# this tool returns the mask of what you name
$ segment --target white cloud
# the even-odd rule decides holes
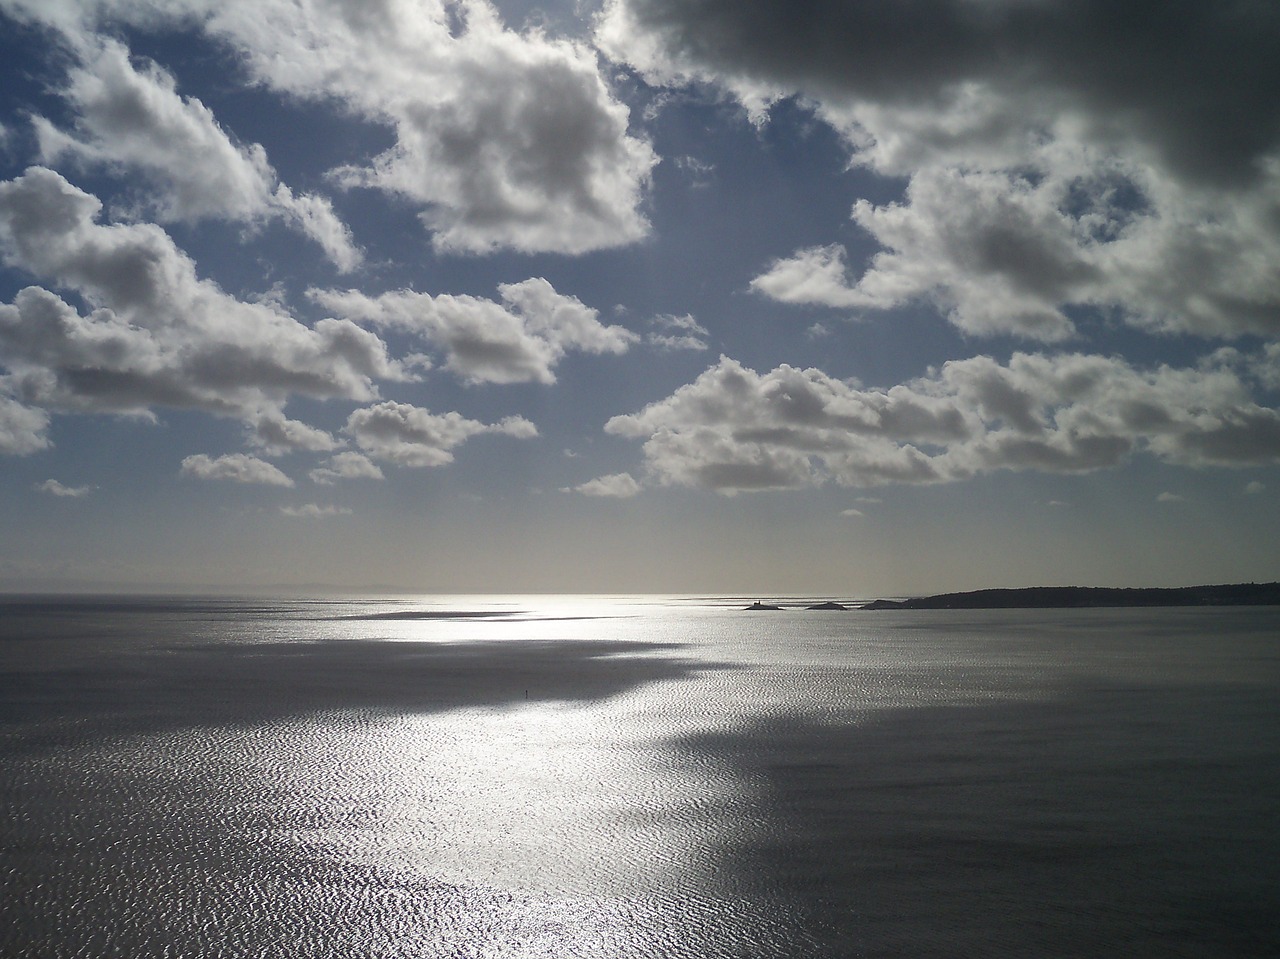
[[[293,451],[325,452],[333,450],[340,445],[331,435],[324,431],[295,420],[287,419],[279,410],[266,410],[248,419],[249,444],[264,451],[268,455],[280,455]]]
[[[628,473],[620,473],[600,477],[575,487],[562,488],[562,492],[577,492],[591,497],[612,498],[630,498],[638,494],[641,490],[640,484]]]
[[[339,42],[316,13],[276,44],[289,49],[252,50],[250,63],[268,82],[306,96],[325,90],[357,109],[393,122],[398,144],[367,168],[340,171],[344,183],[367,185],[397,193],[424,204],[423,217],[438,248],[479,253],[498,248],[575,253],[632,242],[645,234],[649,226],[637,208],[655,158],[648,144],[627,135],[628,109],[611,96],[589,47],[503,29],[486,4],[468,2],[454,5],[387,3],[372,15],[344,25]],[[294,57],[289,74],[277,66],[281,54]],[[463,28],[450,33],[450,13],[463,19]],[[319,40],[319,56],[301,45]],[[244,36],[239,25],[230,24],[231,34]]]
[[[707,488],[730,494],[749,490],[808,487],[830,482],[851,487],[953,481],[1003,469],[1071,473],[1114,466],[1139,451],[1188,466],[1236,466],[1280,462],[1280,411],[1256,404],[1240,374],[1224,365],[1207,364],[1201,368],[1140,370],[1117,358],[1074,354],[1016,354],[1006,366],[983,356],[949,362],[928,376],[887,389],[867,389],[817,371],[784,366],[760,375],[725,357],[692,383],[637,413],[612,417],[604,428],[611,434],[643,439],[646,468],[660,483]]]
[[[11,393],[32,405],[60,410],[144,412],[153,406],[186,407],[252,419],[263,409],[279,408],[291,394],[369,400],[376,397],[375,379],[404,380],[409,375],[388,357],[384,342],[351,322],[329,319],[305,327],[273,303],[246,303],[227,295],[213,282],[197,278],[194,264],[159,227],[149,224],[98,224],[100,202],[48,169],[36,167],[17,179],[0,183],[0,254],[5,262],[54,285],[77,292],[91,310],[86,316],[46,288],[27,287],[8,305],[0,304],[0,346]]]
[[[346,292],[313,290],[308,294],[321,305],[348,319],[411,332],[445,352],[445,366],[466,381],[474,383],[555,382],[554,365],[570,350],[599,354],[621,354],[639,339],[624,327],[600,324],[597,311],[584,305],[575,297],[558,294],[546,279],[532,278],[518,283],[498,286],[501,302],[466,295],[430,294],[402,290],[371,297],[352,289]]]
[[[1255,480],[1250,482],[1245,486],[1244,491],[1247,495],[1256,495],[1264,491],[1266,487],[1262,482]]]
[[[324,465],[311,471],[309,475],[313,482],[322,485],[330,485],[341,479],[385,479],[381,469],[364,455],[351,451],[345,451],[336,454],[328,459]]]
[[[483,0],[390,0],[354,5],[346,0],[182,0],[162,5],[149,0],[84,0],[78,3],[40,3],[6,0],[11,14],[62,30],[73,47],[91,44],[93,29],[115,30],[122,26],[198,28],[235,51],[252,82],[298,98],[340,104],[355,115],[393,129],[396,143],[371,163],[334,170],[334,179],[346,186],[368,186],[404,197],[417,205],[438,249],[480,253],[504,247],[527,252],[579,253],[634,242],[649,231],[640,207],[656,157],[648,143],[628,133],[629,109],[612,95],[592,47],[583,42],[553,39],[537,29],[519,33],[504,28],[492,6]]]
[[[840,516],[855,518],[865,516],[864,512],[855,508],[848,508],[841,511]]]
[[[48,415],[42,410],[29,408],[6,397],[0,395],[0,453],[15,455],[26,455],[47,448],[50,444],[46,434],[49,421]],[[0,311],[0,324],[5,316]]]
[[[473,436],[488,433],[502,434],[518,438],[532,438],[538,434],[535,425],[520,416],[508,417],[495,424],[487,424],[466,418],[455,412],[436,414],[411,405],[393,402],[383,402],[372,407],[355,411],[349,417],[344,431],[371,457],[410,467],[436,467],[453,461],[452,450]]]
[[[357,270],[364,263],[364,254],[355,244],[349,229],[336,214],[329,199],[315,194],[296,194],[284,184],[278,184],[272,196],[271,212],[301,231],[319,245],[340,272],[347,273]]]
[[[651,323],[663,332],[650,332],[646,338],[646,342],[660,349],[672,351],[681,350],[704,351],[709,348],[706,339],[711,334],[689,314],[680,315],[660,314],[652,318]]]
[[[847,274],[844,247],[837,245],[814,247],[797,251],[792,257],[775,260],[765,272],[751,281],[750,289],[780,302],[794,304],[814,304],[838,308],[868,305],[867,297],[851,287]]]
[[[205,480],[223,480],[248,484],[261,484],[288,487],[294,486],[293,481],[271,463],[245,454],[228,454],[213,459],[205,454],[196,454],[182,459],[181,473]]]
[[[1186,501],[1184,496],[1167,491],[1165,492],[1161,492],[1156,498],[1158,502],[1165,503],[1173,503]]]
[[[352,515],[352,510],[344,507],[328,506],[322,506],[312,503],[299,506],[281,506],[280,510],[285,516],[305,518],[324,518],[342,515]]]
[[[53,479],[49,479],[35,485],[36,489],[54,496],[62,498],[81,498],[88,495],[91,491],[91,487],[87,486],[77,487],[69,487]]]
[[[126,48],[117,41],[104,39],[80,45],[83,62],[70,71],[67,85],[60,91],[76,113],[73,131],[63,131],[42,117],[33,118],[44,161],[53,162],[65,157],[82,164],[142,172],[150,186],[142,206],[163,222],[192,221],[208,217],[250,222],[280,217],[317,241],[340,270],[349,271],[361,265],[362,256],[326,198],[297,194],[280,182],[259,144],[236,145],[203,102],[179,96],[173,77],[154,62],[135,67]]]

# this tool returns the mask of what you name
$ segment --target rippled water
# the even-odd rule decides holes
[[[685,598],[433,597],[377,601],[279,603],[185,600],[16,600],[0,603],[0,955],[36,957],[169,956],[335,957],[1277,956],[1280,895],[1280,609],[921,612],[743,612],[735,601]]]

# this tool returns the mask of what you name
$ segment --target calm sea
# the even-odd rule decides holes
[[[1280,954],[1280,608],[937,612],[741,611],[750,598],[539,597],[316,601],[16,598],[0,601],[0,949],[4,957],[599,957],[1241,957]]]

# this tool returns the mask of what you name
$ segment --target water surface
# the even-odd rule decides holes
[[[1273,918],[1280,903],[1280,838],[1274,811],[1280,791],[1280,609],[746,612],[722,598],[419,597],[349,602],[26,598],[0,603],[0,788],[7,820],[0,835],[0,954],[8,956],[518,957],[767,956],[1274,956],[1280,951]]]

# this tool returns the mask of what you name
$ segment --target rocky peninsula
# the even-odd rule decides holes
[[[862,610],[918,610],[951,609],[1151,607],[1280,605],[1280,582],[1259,584],[1210,585],[1174,588],[1042,587],[991,589],[917,597],[900,600],[877,600],[861,605]]]

